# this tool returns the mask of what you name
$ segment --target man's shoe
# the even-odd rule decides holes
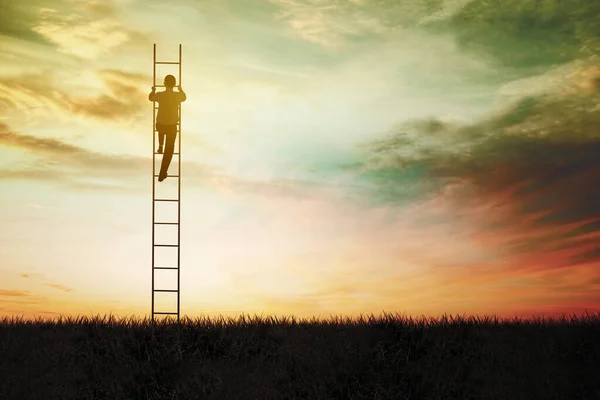
[[[159,154],[163,154],[163,150],[162,146],[158,148],[157,153]]]
[[[165,179],[166,179],[167,175],[167,173],[162,173],[162,172],[159,174],[158,181],[161,182]]]

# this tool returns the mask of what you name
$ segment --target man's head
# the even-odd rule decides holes
[[[171,88],[175,87],[176,83],[176,80],[174,76],[172,75],[167,75],[164,80],[164,83],[165,87]]]

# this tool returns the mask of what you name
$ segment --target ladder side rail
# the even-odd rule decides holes
[[[151,290],[151,318],[154,323],[155,307],[155,268],[154,270],[155,262],[155,223],[155,180],[156,156],[155,152],[156,144],[156,134],[155,130],[156,122],[156,102],[153,100],[152,109],[153,118],[152,133],[153,138],[152,159],[152,259]],[[153,86],[156,86],[156,43],[154,43],[153,48]]]
[[[178,231],[177,235],[178,245],[177,250],[178,254],[177,267],[177,318],[179,323],[180,317],[180,253],[181,215],[181,165],[182,161],[181,154],[181,143],[182,139],[181,126],[181,103],[179,103],[178,115],[179,123],[178,128],[179,132],[178,147],[178,195],[178,223],[177,227]],[[178,80],[180,87],[182,84],[182,45],[179,43],[179,80]]]

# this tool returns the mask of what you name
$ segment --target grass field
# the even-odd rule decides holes
[[[51,399],[308,399],[600,399],[600,317],[599,313],[584,316],[529,320],[443,316],[437,319],[401,317],[387,314],[349,319],[334,317],[327,321],[241,316],[236,319],[182,319],[182,324],[163,322],[153,325],[149,320],[117,319],[111,316],[48,321],[5,318],[0,321],[0,400]]]

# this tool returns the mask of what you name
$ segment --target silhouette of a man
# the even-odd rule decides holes
[[[180,104],[186,100],[186,95],[180,86],[178,86],[178,93],[173,90],[176,84],[176,78],[172,75],[167,75],[164,80],[165,91],[156,93],[153,85],[152,90],[148,97],[149,101],[155,101],[159,103],[156,126],[159,136],[159,147],[156,153],[163,154],[163,145],[166,135],[166,144],[164,153],[162,159],[158,181],[161,182],[166,178],[168,169],[173,156],[175,142],[177,134],[177,124],[179,121],[178,109]]]

